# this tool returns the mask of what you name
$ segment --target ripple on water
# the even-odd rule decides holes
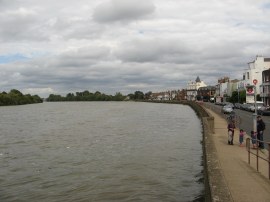
[[[99,103],[95,102],[75,103],[44,103],[40,105],[21,106],[15,109],[11,107],[3,111],[3,117],[7,117],[8,121],[1,127],[0,158],[0,201],[8,202],[13,201],[104,201],[146,201],[150,202],[163,201],[189,201],[196,200],[203,190],[203,185],[200,180],[203,168],[201,164],[202,149],[200,142],[202,138],[200,121],[194,112],[187,106],[124,102],[111,102]],[[34,113],[38,108],[39,114]]]

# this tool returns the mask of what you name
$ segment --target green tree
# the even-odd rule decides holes
[[[64,101],[64,98],[60,95],[58,95],[50,94],[48,98],[47,97],[47,101],[52,101],[50,102],[59,101]]]
[[[134,94],[134,99],[137,100],[143,100],[144,98],[144,93],[140,91],[136,91]]]
[[[117,92],[114,97],[113,100],[116,101],[123,101],[125,99],[125,95],[124,97],[120,92]]]
[[[101,92],[97,91],[93,94],[96,96],[101,95]]]
[[[237,91],[234,91],[233,90],[232,95],[229,100],[230,102],[234,103],[238,103],[238,92]]]
[[[35,96],[31,96],[30,94],[23,95],[20,91],[16,89],[12,89],[9,93],[4,92],[0,93],[0,106],[13,105],[21,105],[25,104],[40,103],[44,101],[38,96],[36,94]]]
[[[66,100],[69,101],[75,101],[75,97],[73,93],[68,93],[66,96]]]
[[[243,91],[239,91],[239,97],[240,103],[242,103],[246,102],[246,90],[241,90]]]
[[[238,94],[238,91],[234,91],[233,90],[232,95],[229,100],[229,101],[233,103],[242,103],[246,102],[246,90],[242,90],[241,92],[240,90]]]
[[[37,95],[33,95],[35,96],[32,96],[32,98],[35,104],[36,103],[40,103],[44,101]]]
[[[73,93],[69,93],[64,97],[63,97],[59,95],[50,94],[48,98],[47,97],[47,101],[86,101],[123,101],[126,97],[127,96],[123,96],[120,92],[117,92],[114,96],[110,95],[107,95],[98,91],[97,91],[94,93],[92,93],[87,90],[86,90],[82,92],[76,92],[75,96]]]
[[[12,105],[12,100],[10,95],[9,94],[5,94],[1,93],[0,96],[0,105],[3,106]]]
[[[84,90],[86,91],[82,92],[82,95],[85,96],[89,96],[90,92],[88,90]]]
[[[13,95],[23,96],[23,95],[20,91],[16,89],[11,89],[13,90],[10,90],[9,94],[15,94]]]
[[[129,99],[134,100],[135,100],[135,95],[131,93],[132,94],[128,94]]]

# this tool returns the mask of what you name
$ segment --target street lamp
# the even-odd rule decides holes
[[[254,101],[255,111],[253,119],[254,128],[254,132],[257,132],[257,91],[256,84],[258,83],[257,79],[255,79],[253,80],[254,88]]]
[[[254,92],[254,97],[255,111],[253,116],[253,120],[254,132],[258,133],[257,132],[257,100],[256,102],[257,98],[257,93],[256,86],[254,86],[254,90],[255,94]]]
[[[253,93],[254,99],[254,105],[255,109],[253,115],[253,131],[256,132],[257,132],[257,108],[256,95],[257,91],[256,90],[256,86],[254,85],[250,85],[246,86],[246,92],[247,94],[246,99],[251,96],[252,96]],[[251,100],[249,100],[249,102],[246,103],[250,103],[253,101]],[[247,99],[246,101],[248,101]]]
[[[239,83],[237,87],[238,97],[238,103],[240,103],[240,99],[239,96],[240,98],[239,93]]]

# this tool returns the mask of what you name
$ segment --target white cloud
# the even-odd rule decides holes
[[[45,97],[49,94],[54,94],[58,92],[55,92],[52,88],[48,87],[49,88],[32,88],[22,89],[22,93],[26,94],[37,95]]]

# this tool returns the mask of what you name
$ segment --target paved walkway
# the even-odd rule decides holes
[[[231,200],[237,202],[270,202],[270,181],[268,178],[268,163],[262,160],[259,160],[259,173],[256,169],[256,159],[253,157],[251,157],[251,165],[248,164],[248,153],[246,147],[240,147],[238,141],[239,143],[239,129],[235,129],[234,145],[228,145],[227,132],[227,124],[226,120],[219,115],[209,109],[205,108],[214,118],[214,129],[215,133],[210,136],[211,137],[215,147],[219,165],[221,171],[226,183],[231,196]],[[263,154],[260,150],[260,155],[265,156],[263,157],[268,158],[268,152],[266,149]],[[213,201],[222,201],[217,198],[217,199]],[[251,151],[256,152],[256,149]]]

